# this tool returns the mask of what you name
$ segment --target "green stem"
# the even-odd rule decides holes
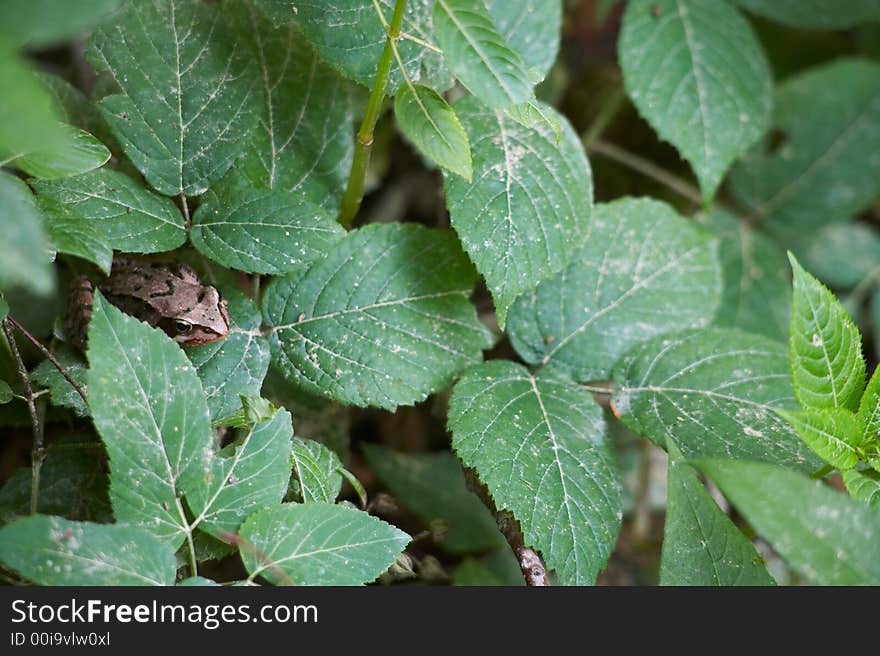
[[[31,463],[32,471],[30,509],[31,514],[36,514],[38,506],[41,468],[45,455],[42,423],[39,418],[34,400],[34,396],[30,383],[27,370],[15,341],[14,326],[11,317],[7,316],[2,323],[2,329],[6,337],[11,354],[17,365],[19,374],[22,381],[24,395],[32,422],[33,438]]]
[[[604,101],[591,125],[582,138],[583,145],[588,149],[596,140],[600,138],[612,121],[623,104],[625,97],[624,91],[621,86],[617,86]]]
[[[347,228],[350,227],[362,201],[365,177],[369,163],[374,130],[380,114],[391,69],[393,58],[393,42],[399,38],[406,4],[406,0],[396,0],[391,22],[389,26],[384,49],[378,66],[375,81],[369,99],[366,111],[357,135],[354,154],[349,178],[338,219],[340,224]]]

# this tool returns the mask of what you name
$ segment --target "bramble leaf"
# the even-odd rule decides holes
[[[631,347],[656,335],[686,328],[705,326],[713,317],[720,298],[721,271],[717,253],[717,241],[705,229],[685,220],[667,205],[654,200],[625,198],[614,202],[594,206],[584,247],[573,255],[571,264],[553,279],[540,283],[534,293],[522,295],[511,309],[508,326],[512,346],[530,364],[552,367],[582,382],[606,379],[618,358]]]
[[[548,567],[555,569],[562,583],[573,585],[592,585],[615,545],[622,517],[619,476],[612,452],[604,437],[605,427],[600,408],[586,391],[569,382],[542,375],[534,376],[518,363],[494,360],[468,370],[455,387],[450,402],[448,426],[453,435],[453,448],[466,466],[474,469],[489,491],[498,509],[510,511],[521,525],[525,544],[541,551]]]
[[[673,144],[691,165],[699,181],[704,199],[711,199],[730,165],[763,135],[768,126],[772,103],[772,78],[762,48],[748,22],[727,2],[706,2],[699,0],[630,0],[624,15],[618,48],[627,92],[641,114],[663,139]]]
[[[858,407],[865,383],[865,364],[862,354],[861,335],[845,309],[832,292],[801,267],[794,256],[789,254],[794,278],[790,334],[791,377],[796,397],[805,409],[844,408],[855,411]]]

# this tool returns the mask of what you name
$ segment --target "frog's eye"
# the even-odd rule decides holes
[[[186,321],[180,320],[175,320],[174,325],[175,331],[179,334],[187,334],[192,330],[192,325]]]

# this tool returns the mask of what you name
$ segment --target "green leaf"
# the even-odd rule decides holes
[[[291,447],[292,428],[290,413],[281,408],[272,418],[257,424],[242,437],[212,459],[209,471],[204,475],[193,479],[185,485],[187,503],[195,516],[190,525],[197,526],[215,536],[223,532],[236,532],[247,516],[258,509],[279,504],[284,496],[290,477],[290,463],[287,457]]]
[[[796,75],[785,81],[776,91],[772,138],[755,148],[732,171],[731,178],[733,193],[745,207],[769,232],[790,242],[801,241],[819,227],[830,222],[847,219],[869,207],[880,194],[880,160],[875,156],[880,149],[880,64],[859,59],[841,59]]]
[[[409,541],[409,536],[396,528],[364,512],[343,506],[320,503],[304,504],[285,504],[256,512],[245,521],[240,532],[241,537],[249,541],[253,549],[241,546],[242,559],[252,578],[259,575],[276,584],[317,585],[357,585],[372,581],[390,566]]]
[[[631,347],[658,334],[706,325],[713,317],[720,298],[721,272],[717,251],[718,243],[706,230],[680,217],[667,205],[653,200],[624,198],[615,202],[594,206],[585,246],[575,254],[570,265],[556,278],[539,284],[535,292],[521,296],[511,310],[508,328],[513,348],[530,364],[551,366],[581,381],[606,379],[618,358]]]
[[[627,93],[642,115],[663,139],[673,144],[691,165],[699,181],[704,199],[711,199],[730,165],[763,135],[768,126],[772,103],[772,79],[764,53],[748,22],[726,2],[707,2],[700,0],[633,0],[627,4],[619,42],[619,55]]]
[[[874,0],[848,0],[844,3],[837,0],[736,0],[737,4],[747,10],[758,15],[796,28],[825,30],[850,28],[869,21],[880,21],[880,5]]]
[[[112,138],[106,125],[97,109],[82,91],[60,76],[40,71],[36,75],[51,98],[51,105],[62,121],[92,134],[102,142],[109,145]]]
[[[14,394],[12,389],[6,381],[0,380],[0,404],[5,404],[9,402],[14,398]]]
[[[44,296],[54,289],[55,281],[54,272],[50,264],[47,241],[42,228],[43,220],[35,205],[31,192],[22,181],[0,170],[0,232],[3,236],[0,246],[0,290],[16,285],[26,286],[34,293]]]
[[[664,448],[668,437],[673,438],[686,458],[713,456],[763,461],[812,472],[823,465],[773,408],[797,409],[790,381],[787,350],[784,344],[761,336],[727,328],[709,328],[661,336],[635,347],[617,364],[612,377],[619,387],[612,398],[614,413],[631,429]]]
[[[428,524],[441,519],[449,530],[438,544],[452,553],[482,552],[507,546],[498,529],[494,518],[478,497],[467,488],[461,465],[455,456],[447,452],[423,453],[399,453],[378,445],[363,444],[364,453],[373,472],[400,502]]]
[[[721,510],[704,487],[693,469],[680,459],[680,453],[669,463],[667,505],[660,572],[660,584],[674,586],[763,586],[776,584],[765,568],[761,557],[753,545]],[[671,455],[677,451],[672,442],[669,447]]]
[[[39,490],[37,502],[37,512],[46,515],[57,515],[73,520],[88,520],[102,523],[112,521],[112,513],[108,496],[108,483],[101,444],[90,435],[85,436],[72,434],[50,445],[39,471]],[[6,523],[19,516],[31,515],[31,501],[33,468],[29,465],[17,469],[8,479],[0,490],[0,516]]]
[[[307,391],[345,403],[362,406],[373,405],[387,409],[424,400],[429,394],[446,388],[462,369],[481,360],[481,350],[490,346],[488,331],[480,324],[469,301],[476,275],[451,232],[429,230],[417,224],[370,225],[351,232],[335,246],[332,253],[303,272],[275,280],[264,290],[263,315],[273,328],[272,357],[285,376]]]
[[[152,328],[112,306],[96,292],[88,338],[90,408],[94,423],[106,446],[110,460],[110,495],[116,520],[140,525],[154,535],[176,547],[182,542],[189,525],[180,500],[182,486],[204,476],[211,450],[210,420],[201,383],[192,365],[178,346],[160,330]]]
[[[4,41],[0,38],[0,89],[3,89],[3,101],[0,105],[0,161],[40,149],[53,149],[63,138],[62,129],[57,111],[52,105],[51,98],[37,77],[12,49],[8,48]]]
[[[167,251],[181,246],[186,240],[184,218],[172,201],[149,191],[127,175],[107,168],[103,168],[79,176],[56,180],[38,180],[31,183],[40,197],[53,200],[64,207],[65,216],[72,214],[81,218],[86,229],[103,239],[112,249],[132,253],[150,253]],[[47,209],[47,217],[52,218],[54,213]]]
[[[512,552],[507,546],[479,560],[472,557],[466,557],[455,570],[453,584],[457,586],[524,586],[525,584],[521,570]]]
[[[348,86],[342,78],[320,61],[316,52],[310,48],[297,28],[291,24],[275,30],[249,2],[228,2],[223,5],[224,16],[238,30],[259,70],[262,93],[257,124],[248,146],[235,165],[255,186],[292,192],[302,196],[333,214],[337,212],[350,169],[354,143],[352,132],[352,111]]]
[[[225,266],[252,273],[271,274],[288,273],[329,253],[333,245],[345,235],[345,231],[330,214],[301,195],[278,190],[258,190],[233,183],[205,195],[205,201],[195,213],[190,236],[193,244],[201,253]]]
[[[109,274],[112,263],[113,251],[106,238],[98,231],[93,230],[86,220],[79,216],[69,207],[51,199],[37,196],[36,203],[44,218],[43,225],[47,237],[53,249],[59,252],[67,253],[88,260],[98,266],[105,274]]]
[[[298,489],[296,495],[298,501],[308,503],[321,502],[331,504],[335,502],[340,492],[342,484],[342,464],[338,456],[328,448],[320,443],[310,439],[303,439],[298,437],[294,439],[290,457],[293,467],[293,475],[298,483]]]
[[[543,106],[543,110],[565,124],[561,141],[545,123],[531,128],[522,127],[500,113],[486,108],[471,97],[455,104],[472,143],[475,178],[473,185],[450,175],[445,176],[444,184],[452,225],[493,295],[499,326],[504,327],[508,309],[517,297],[563,269],[586,237],[592,202],[592,174],[579,139],[569,124],[549,107]]]
[[[6,38],[18,45],[26,44],[31,47],[44,47],[74,37],[87,30],[100,21],[104,20],[120,5],[122,0],[77,0],[73,2],[59,2],[55,0],[4,0],[0,7],[0,37]]]
[[[8,304],[0,292],[0,322],[7,317],[9,310]]]
[[[541,375],[534,377],[520,364],[495,360],[470,369],[455,387],[450,401],[448,427],[453,436],[453,447],[465,466],[475,469],[481,481],[485,483],[498,509],[511,511],[522,527],[525,544],[541,551],[547,566],[555,570],[563,584],[592,585],[615,545],[622,517],[619,477],[613,455],[604,437],[605,427],[601,410],[589,393],[570,383]]]
[[[697,462],[697,466],[714,481],[754,528],[790,565],[815,585],[878,585],[880,581],[880,513],[832,489],[820,481],[814,481],[793,472],[764,464],[714,459]]]
[[[186,354],[195,368],[201,380],[209,410],[213,419],[225,417],[236,411],[241,405],[240,395],[258,395],[269,366],[269,348],[267,339],[260,332],[261,316],[253,301],[237,291],[229,291],[223,295],[228,301],[227,307],[231,322],[231,328],[226,338],[216,342],[187,349]]]
[[[155,189],[166,195],[199,195],[220,178],[244,150],[248,135],[256,121],[256,99],[259,76],[244,48],[226,28],[216,8],[194,0],[157,0],[131,3],[115,17],[113,26],[100,29],[91,38],[88,55],[97,71],[110,71],[123,93],[106,97],[99,103],[105,119],[128,156]]]
[[[862,431],[861,442],[867,445],[876,444],[880,447],[880,366],[874,372],[870,379],[860,400],[857,416]]]
[[[703,223],[719,237],[719,255],[723,272],[722,300],[713,323],[720,325],[734,327],[750,332],[781,340],[787,340],[790,320],[789,314],[791,291],[788,263],[784,251],[769,237],[722,209],[715,208],[703,219]]]
[[[790,335],[791,374],[796,397],[805,409],[840,408],[857,409],[865,384],[865,363],[862,355],[861,334],[850,318],[846,310],[829,290],[800,266],[794,256],[789,254],[794,277]]]
[[[396,0],[258,0],[258,4],[276,25],[283,25],[295,20],[308,40],[323,60],[349,78],[367,87],[372,87],[386,40],[387,33],[376,10],[376,5],[382,10],[386,23],[390,22]],[[433,44],[431,24],[431,6],[435,0],[408,0],[402,26],[402,33],[416,38],[425,43]],[[408,77],[418,80],[421,64],[431,50],[409,38],[403,38],[397,43]],[[404,80],[397,65],[392,65],[386,93],[393,95]]]
[[[220,584],[213,580],[198,576],[193,577],[189,577],[177,583],[177,586],[182,587],[196,587],[219,586]]]
[[[554,111],[550,107],[539,102],[537,99],[533,98],[527,102],[509,107],[504,110],[505,114],[524,127],[529,128],[537,127],[540,123],[548,127],[553,131],[557,144],[561,143],[562,137],[562,119],[560,115]]]
[[[470,183],[472,176],[471,152],[468,137],[455,112],[444,99],[433,89],[420,85],[407,85],[402,86],[395,99],[395,115],[399,127],[406,137],[411,140],[422,154],[437,165],[460,176]]]
[[[874,470],[869,468],[856,468],[842,472],[843,481],[847,491],[852,498],[862,501],[874,508],[880,509],[880,472]]]
[[[512,50],[498,30],[482,0],[436,0],[433,13],[434,30],[437,41],[451,70],[464,86],[483,102],[496,110],[527,102],[532,96],[536,76],[527,67],[517,51]]]
[[[88,409],[78,392],[73,387],[49,360],[44,360],[35,368],[30,377],[32,382],[49,390],[51,402],[55,405],[71,408],[80,417],[88,416]],[[84,388],[86,387],[86,376],[87,366],[81,354],[77,351],[68,347],[61,347],[53,350],[53,354],[60,365],[65,369],[69,376]]]
[[[49,149],[32,151],[12,161],[12,165],[37,178],[44,179],[63,178],[89,172],[100,167],[110,159],[111,153],[100,141],[86,131],[62,123],[62,138]]]
[[[493,21],[502,38],[514,49],[518,52],[527,66],[538,71],[542,80],[551,69],[558,55],[562,25],[562,0],[484,0]]]
[[[860,461],[857,449],[862,439],[862,430],[854,414],[848,410],[839,408],[821,410],[813,410],[805,412],[796,412],[777,410],[778,414],[787,420],[812,450],[830,465],[842,470],[850,470]]]
[[[863,223],[838,223],[826,226],[816,232],[798,252],[804,268],[810,271],[819,279],[830,287],[839,290],[847,290],[853,288],[866,279],[880,274],[880,236],[875,228]]]
[[[90,586],[151,585],[170,585],[175,581],[176,565],[172,549],[147,532],[131,526],[119,525],[104,525],[69,521],[58,517],[36,515],[21,519],[0,529],[0,557],[7,566],[38,585]]]

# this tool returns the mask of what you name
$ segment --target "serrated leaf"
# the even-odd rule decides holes
[[[673,144],[691,165],[699,181],[704,199],[711,199],[731,163],[760,138],[768,126],[772,104],[772,79],[764,53],[748,22],[726,2],[707,2],[700,0],[633,0],[626,5],[618,48],[627,93],[642,115],[663,139]]]
[[[448,531],[438,543],[452,553],[480,552],[502,547],[506,544],[492,515],[475,494],[467,488],[461,465],[455,456],[447,452],[423,453],[399,453],[378,445],[363,444],[364,453],[373,472],[403,504],[425,522],[430,523],[438,519],[444,522]]]
[[[224,174],[243,151],[256,120],[257,77],[251,58],[226,27],[216,8],[194,0],[151,0],[131,3],[115,17],[113,26],[99,29],[91,38],[88,55],[97,71],[110,71],[123,93],[104,97],[99,104],[105,119],[128,156],[155,189],[166,195],[199,195]]]
[[[387,33],[376,10],[376,5],[382,10],[386,23],[391,21],[395,0],[257,0],[259,4],[275,25],[283,25],[295,20],[308,40],[324,60],[347,77],[367,87],[372,88],[386,39]],[[433,44],[431,24],[431,6],[435,0],[409,0],[406,5],[401,33],[412,35],[424,43]],[[412,40],[404,38],[397,43],[408,77],[418,80],[420,65],[430,52],[429,48]],[[392,96],[404,79],[397,66],[392,66],[388,82],[387,93]]]
[[[4,237],[0,245],[0,289],[7,289],[15,284],[25,286],[38,295],[45,296],[54,288],[55,278],[48,253],[48,245],[42,226],[42,217],[36,207],[30,191],[24,183],[11,175],[0,171],[0,232]]]
[[[110,460],[110,495],[116,520],[139,525],[176,548],[183,540],[189,524],[180,500],[182,486],[204,475],[211,452],[210,418],[201,383],[192,365],[178,346],[160,330],[154,329],[110,305],[96,291],[88,337],[90,408],[94,423],[106,446]]]
[[[844,3],[837,0],[736,0],[737,4],[750,12],[795,28],[824,30],[849,28],[870,21],[880,21],[880,5],[874,0],[848,0]]]
[[[79,0],[59,3],[55,0],[5,0],[0,7],[0,36],[12,41],[17,45],[39,46],[43,47],[75,36],[108,17],[120,5],[122,0]]]
[[[796,397],[805,409],[840,408],[857,409],[865,384],[865,363],[862,355],[861,334],[850,318],[846,310],[829,290],[800,266],[794,256],[789,254],[794,278],[790,333],[791,374]]]
[[[539,124],[530,129],[517,124],[503,114],[484,107],[471,97],[455,104],[473,145],[474,184],[449,175],[443,179],[452,225],[492,293],[499,325],[504,327],[509,307],[520,294],[534,289],[537,284],[562,270],[585,239],[592,205],[592,174],[579,139],[569,124],[549,107],[542,108],[565,124],[560,141],[547,125]]]
[[[203,475],[185,484],[187,503],[195,516],[191,524],[216,536],[220,533],[237,531],[246,517],[258,509],[279,504],[284,496],[290,477],[290,463],[287,457],[291,447],[292,428],[290,413],[281,408],[272,418],[257,424],[241,438],[212,459],[210,469]]]
[[[32,382],[48,389],[52,404],[70,408],[80,417],[88,416],[88,409],[78,392],[73,387],[49,360],[44,360],[35,368],[30,377]],[[53,350],[53,354],[60,365],[65,369],[69,376],[84,388],[86,387],[86,377],[87,365],[80,353],[69,347],[61,347]]]
[[[791,293],[788,264],[784,251],[764,233],[751,227],[723,209],[714,208],[702,222],[719,237],[719,256],[721,261],[723,282],[721,302],[714,320],[715,324],[739,328],[745,331],[765,335],[774,339],[787,340],[790,320],[789,314]]]
[[[509,510],[521,524],[525,544],[540,551],[548,567],[555,569],[562,583],[578,585],[592,584],[614,547],[622,518],[619,476],[610,448],[604,438],[605,427],[600,408],[587,392],[568,382],[540,375],[535,377],[519,364],[495,360],[468,370],[454,389],[450,402],[448,426],[453,435],[453,448],[466,466],[474,468],[500,510]]]
[[[673,586],[758,586],[775,585],[774,581],[768,573],[761,557],[753,545],[721,510],[704,487],[693,469],[676,456],[670,463],[668,471],[667,504],[660,571],[660,585]],[[671,454],[676,451],[674,444],[668,448]]]
[[[263,316],[273,328],[272,359],[285,376],[309,392],[349,404],[390,409],[424,400],[430,393],[444,389],[462,369],[481,360],[481,350],[490,346],[488,331],[479,323],[469,299],[476,275],[451,232],[430,230],[416,224],[370,225],[349,233],[326,258],[317,262],[306,271],[273,281],[266,289],[263,300]]]
[[[34,515],[0,528],[0,558],[9,567],[38,585],[94,586],[145,585],[170,585],[174,582],[176,567],[173,550],[149,533],[133,526],[107,525],[68,521],[59,517]]]
[[[149,191],[127,175],[107,168],[103,168],[80,176],[56,180],[38,180],[31,183],[40,197],[50,199],[64,206],[64,214],[78,216],[89,231],[101,237],[112,249],[132,253],[150,253],[171,250],[182,245],[186,239],[184,218],[172,201]],[[49,209],[46,215],[51,219],[54,213]]]
[[[364,512],[343,506],[320,503],[304,504],[285,504],[256,512],[245,521],[240,532],[241,537],[249,541],[255,549],[241,548],[242,559],[252,578],[259,575],[276,584],[317,585],[357,585],[372,581],[388,568],[410,540],[409,536],[396,528]]]
[[[44,218],[43,226],[50,245],[56,251],[74,255],[92,262],[107,275],[111,270],[113,251],[108,241],[99,231],[95,231],[84,219],[67,206],[45,197],[36,197],[37,205]]]
[[[562,2],[558,0],[485,0],[485,4],[499,33],[506,42],[518,52],[527,66],[538,71],[542,80],[547,75],[554,63],[558,54],[562,27]]]
[[[342,476],[340,472],[343,466],[338,456],[332,451],[320,443],[310,439],[297,438],[294,439],[290,457],[293,467],[293,475],[298,483],[298,489],[295,494],[298,501],[306,503],[322,502],[332,504],[336,501],[342,486]]]
[[[847,491],[852,498],[865,502],[871,507],[880,509],[880,472],[867,468],[856,468],[842,472],[842,478]]]
[[[664,448],[669,437],[675,440],[685,457],[716,456],[768,462],[812,472],[823,464],[774,410],[778,408],[798,410],[790,382],[787,348],[783,343],[729,328],[709,328],[660,336],[637,346],[627,353],[615,367],[612,378],[619,386],[612,399],[615,414],[630,428]]]
[[[229,301],[227,307],[231,322],[231,328],[225,339],[212,343],[187,349],[186,354],[195,368],[201,380],[209,410],[213,419],[223,418],[240,408],[240,395],[258,395],[269,366],[269,347],[267,339],[260,332],[261,316],[253,301],[235,290],[223,296]]]
[[[41,179],[52,179],[63,178],[86,173],[100,167],[110,159],[111,153],[99,140],[84,130],[62,123],[61,130],[61,139],[50,148],[31,151],[13,160],[11,164],[32,176]]]
[[[255,186],[288,191],[300,195],[335,215],[349,173],[353,151],[352,114],[349,90],[343,79],[318,59],[318,55],[306,44],[300,31],[292,24],[276,29],[248,2],[226,3],[222,7],[228,22],[237,27],[259,70],[262,92],[257,124],[248,146],[235,165]]]
[[[867,445],[877,444],[880,448],[880,367],[877,367],[871,377],[859,402],[857,417],[862,430],[862,437],[860,441]]]
[[[862,430],[854,414],[848,410],[839,408],[798,412],[776,410],[778,414],[788,421],[809,447],[827,463],[841,470],[849,470],[856,466],[859,460],[858,448],[862,438]]]
[[[421,85],[407,85],[401,87],[395,99],[395,115],[399,127],[406,137],[411,140],[422,154],[437,165],[462,177],[470,184],[472,174],[471,153],[468,137],[455,112],[442,96],[432,89]]]
[[[207,194],[204,202],[195,213],[190,236],[193,244],[201,253],[225,266],[252,273],[271,274],[288,273],[329,253],[335,243],[345,235],[345,231],[330,214],[301,195],[278,190],[254,189],[234,183]]]
[[[799,74],[785,81],[776,92],[772,140],[755,148],[732,170],[731,179],[734,195],[768,231],[792,243],[812,234],[815,229],[832,221],[847,219],[870,206],[880,193],[880,158],[875,157],[880,148],[880,63],[856,59],[841,59]]]
[[[814,481],[793,472],[764,464],[721,460],[703,460],[695,464],[712,479],[760,535],[794,568],[815,585],[877,585],[880,581],[880,513],[832,489],[820,481]]]
[[[584,247],[573,256],[571,264],[557,277],[539,284],[535,292],[521,296],[511,310],[508,327],[512,345],[524,360],[530,364],[550,366],[581,381],[606,379],[618,358],[632,346],[659,334],[708,324],[714,315],[721,293],[721,270],[717,252],[718,242],[705,229],[685,220],[666,204],[654,200],[626,198],[594,207]]]
[[[58,515],[73,520],[88,520],[102,523],[112,521],[112,514],[107,490],[108,484],[101,444],[90,436],[82,436],[74,434],[54,443],[47,451],[39,472],[39,490],[37,500],[37,512],[46,515]],[[0,490],[0,515],[4,522],[31,514],[32,466],[18,468],[8,479]]]
[[[434,32],[438,43],[451,70],[463,85],[483,102],[493,108],[500,109],[526,102],[532,96],[536,76],[529,70],[517,51],[513,50],[498,31],[486,7],[481,0],[436,0],[433,12]]]

